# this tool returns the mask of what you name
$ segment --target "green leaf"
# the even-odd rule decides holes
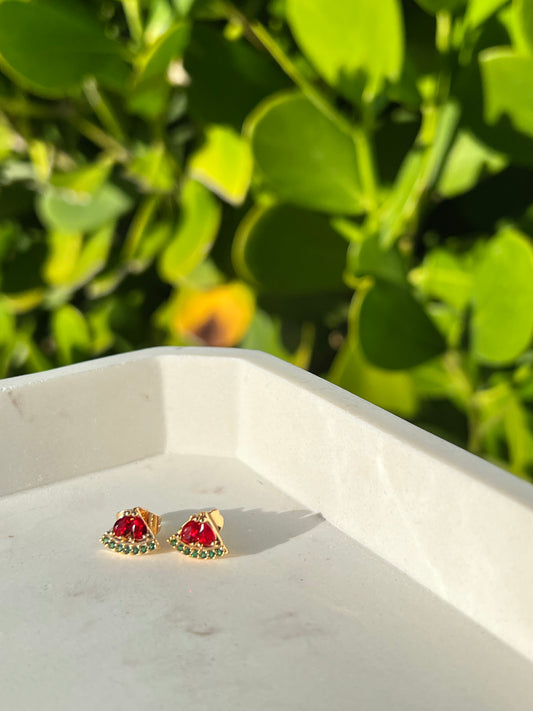
[[[220,196],[224,200],[233,205],[239,205],[243,203],[247,193],[252,174],[253,160],[248,142],[229,127],[219,126],[211,126],[206,129],[205,143],[192,156],[189,163],[189,171],[192,177]]]
[[[0,5],[0,59],[8,74],[12,75],[22,86],[43,96],[58,97],[78,91],[86,76],[95,76],[105,84],[118,88],[127,78],[127,68],[120,56],[120,45],[106,37],[85,6],[74,0],[67,2],[56,0],[36,1],[4,0]]]
[[[182,57],[188,41],[190,32],[189,23],[181,21],[176,23],[166,32],[161,36],[143,53],[138,58],[137,63],[138,71],[137,82],[138,84],[155,79],[159,79],[166,80],[166,72],[171,61]]]
[[[15,317],[6,299],[0,298],[0,378],[6,377],[8,373],[9,367],[11,360],[16,339],[16,322]]]
[[[516,54],[513,50],[505,48],[492,48],[481,53],[479,59],[483,85],[484,116],[487,123],[493,125],[510,121],[514,129],[533,138],[533,93],[531,89],[531,78],[533,74],[533,57]]]
[[[475,357],[481,362],[494,365],[511,363],[528,347],[533,336],[533,248],[525,236],[513,229],[506,228],[491,240],[475,276],[473,291],[472,350]]]
[[[166,244],[168,243],[172,233],[172,228],[170,222],[160,222],[149,226],[143,233],[141,238],[135,250],[132,261],[129,266],[130,271],[134,271],[137,273],[144,271],[152,262]]]
[[[49,181],[52,186],[64,190],[64,195],[68,197],[69,191],[73,191],[72,199],[81,201],[89,199],[91,195],[98,191],[103,185],[109,176],[113,165],[113,160],[109,157],[105,155],[92,163],[67,172],[56,173],[51,176]]]
[[[23,232],[20,225],[9,220],[0,221],[0,266],[3,261],[8,255],[17,242],[24,239]],[[0,290],[2,286],[1,277],[0,279]]]
[[[504,169],[508,164],[507,158],[501,153],[495,151],[488,147],[476,138],[473,134],[466,130],[460,130],[448,155],[444,167],[437,185],[437,192],[444,197],[453,197],[472,189],[485,175],[496,173]]]
[[[467,0],[415,0],[424,10],[433,14],[436,14],[442,11],[453,11],[466,5]]]
[[[433,136],[428,146],[421,140],[407,153],[394,184],[382,207],[381,225],[380,229],[382,245],[388,248],[406,232],[412,228],[417,216],[423,196],[432,189],[448,152],[449,147],[455,133],[459,116],[459,107],[455,101],[450,101],[439,109],[433,129]]]
[[[458,310],[466,308],[472,293],[473,280],[471,270],[459,256],[445,249],[435,249],[427,254],[422,265],[411,271],[409,276],[411,282],[415,285],[427,296],[439,299]]]
[[[81,233],[77,232],[62,233],[62,232],[53,231],[48,234],[49,248],[49,253],[43,269],[43,278],[49,285],[57,286],[68,284],[79,257],[83,239]]]
[[[87,283],[90,279],[103,269],[107,261],[114,235],[114,223],[104,225],[86,239],[81,250],[80,256],[71,275],[71,285],[79,285]]]
[[[0,162],[5,160],[11,153],[15,145],[16,135],[4,121],[0,119]]]
[[[400,254],[395,246],[385,251],[378,236],[366,237],[361,243],[353,243],[349,249],[348,268],[351,273],[358,277],[365,276],[371,276],[400,285],[406,284],[406,274],[402,259]]]
[[[36,206],[38,214],[41,220],[49,229],[61,232],[86,232],[94,230],[107,223],[115,220],[128,211],[132,204],[131,200],[122,190],[110,183],[106,183],[93,195],[82,201],[69,199],[65,193],[54,190],[48,190],[42,195],[38,197]]]
[[[241,342],[240,347],[252,350],[258,350],[269,353],[279,358],[290,361],[292,356],[283,345],[281,333],[282,329],[280,320],[272,318],[264,310],[256,309],[250,326],[244,338]]]
[[[170,283],[175,283],[187,275],[204,260],[209,252],[218,232],[221,214],[220,205],[207,189],[197,181],[189,180],[183,189],[182,198],[182,211],[175,234],[166,248],[163,252],[159,261],[159,272],[162,279]]]
[[[523,476],[527,479],[530,477],[524,476],[527,465],[533,463],[533,438],[529,421],[528,422],[527,411],[513,392],[504,414],[504,429],[509,450],[511,469],[515,474]]]
[[[407,289],[389,282],[377,281],[366,295],[361,307],[359,322],[359,335],[361,347],[365,356],[372,364],[388,370],[405,369],[418,365],[444,352],[446,345],[444,338],[436,328],[420,304]]]
[[[516,14],[516,21],[521,35],[530,51],[533,51],[533,2],[530,0],[514,0],[513,7]]]
[[[479,430],[486,448],[490,452],[492,442],[505,439],[512,472],[527,479],[525,474],[527,465],[533,463],[533,439],[527,411],[510,384],[499,375],[496,384],[477,392],[474,401],[479,421]]]
[[[406,418],[412,418],[416,412],[418,404],[413,379],[409,373],[384,370],[369,363],[365,358],[354,338],[349,335],[335,359],[328,379],[337,385],[383,408]]]
[[[171,93],[168,72],[172,61],[181,59],[189,38],[190,30],[189,24],[185,22],[177,22],[162,35],[157,37],[155,41],[137,58],[136,67],[136,76],[134,85],[128,95],[127,100],[128,107],[131,112],[152,120],[168,111]]]
[[[92,309],[86,315],[92,338],[92,349],[95,355],[99,355],[105,352],[111,348],[115,342],[115,335],[112,329],[111,324],[113,312],[117,300],[116,297],[109,297],[106,299],[101,299],[97,301]]]
[[[280,295],[300,295],[343,290],[343,274],[346,257],[347,244],[331,226],[327,217],[288,206],[281,205],[270,208],[255,208],[245,217],[238,230],[234,245],[234,261],[237,271],[264,291]]]
[[[144,25],[144,29],[143,38],[146,46],[151,46],[170,29],[175,18],[175,14],[169,0],[152,0],[148,8],[148,16]]]
[[[510,0],[469,0],[465,19],[468,26],[472,28],[475,28],[481,25],[488,19],[498,10]]]
[[[282,199],[297,206],[333,213],[357,214],[362,211],[360,184],[357,170],[355,148],[351,137],[343,132],[321,113],[301,94],[291,92],[267,99],[250,117],[248,129],[257,166],[266,184]]]
[[[176,166],[174,160],[166,150],[165,145],[161,142],[151,146],[141,145],[136,149],[134,157],[129,166],[126,175],[137,183],[141,190],[148,192],[167,193],[174,189],[176,184]]]
[[[473,388],[462,364],[461,357],[457,351],[447,352],[442,358],[436,358],[417,367],[411,371],[413,376],[417,394],[424,399],[450,400],[460,411],[467,411],[471,402]]]
[[[185,56],[185,68],[191,78],[188,94],[190,113],[197,120],[203,123],[227,124],[240,131],[245,118],[264,97],[288,86],[290,82],[268,55],[255,50],[245,39],[229,40],[218,30],[203,23],[195,23],[190,43]]]
[[[52,332],[57,348],[59,361],[63,365],[69,364],[86,357],[91,348],[91,341],[89,329],[84,317],[79,310],[70,305],[64,305],[54,312],[52,316]]]
[[[298,44],[304,53],[327,82],[340,90],[343,95],[358,102],[364,93],[368,99],[379,92],[385,81],[398,79],[401,73],[403,58],[403,27],[401,7],[397,0],[365,0],[332,2],[328,0],[287,0],[287,19]]]

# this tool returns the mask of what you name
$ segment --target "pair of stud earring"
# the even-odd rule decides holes
[[[113,527],[102,536],[100,540],[103,545],[113,552],[131,555],[142,555],[156,550],[160,545],[156,537],[161,527],[161,517],[138,506],[118,513]],[[210,511],[203,511],[192,515],[167,541],[177,552],[189,557],[207,560],[211,560],[225,556],[229,552],[221,537],[220,532],[224,524],[223,516],[217,508]]]

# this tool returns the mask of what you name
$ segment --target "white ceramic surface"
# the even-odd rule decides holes
[[[0,382],[0,671],[1,709],[114,709],[129,697],[155,708],[243,709],[486,710],[530,710],[533,696],[533,579],[532,574],[533,488],[490,465],[309,374],[261,353],[210,349],[154,349]],[[100,549],[97,537],[112,524],[116,510],[139,504],[163,515],[162,540],[193,511],[217,505],[227,517],[223,534],[233,556],[210,564],[185,559],[171,551],[131,559]]]

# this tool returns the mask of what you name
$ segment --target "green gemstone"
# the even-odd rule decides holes
[[[216,554],[216,555],[220,557],[221,556],[222,556],[224,552],[223,549],[219,549],[221,548],[217,549]]]
[[[196,558],[198,557],[198,552],[197,550],[193,550],[191,554],[191,557]]]
[[[150,542],[148,546],[150,550],[155,550],[156,546],[156,543],[152,541],[153,542]]]
[[[206,551],[202,551],[200,554],[200,558],[204,559],[208,556],[207,555]]]
[[[116,544],[114,543],[116,542],[110,541],[108,545],[108,546],[110,549],[114,549]]]
[[[133,546],[135,547],[132,547],[131,552],[135,555],[139,553],[139,548],[137,546]]]
[[[141,553],[146,553],[148,549],[146,545],[144,544],[140,546],[140,549]]]
[[[189,555],[191,553],[191,549],[189,547],[185,547],[183,551],[183,552],[185,555]]]
[[[179,551],[183,551],[184,547],[184,544],[183,543],[179,543],[177,546],[177,550]]]
[[[123,549],[123,551],[125,554],[129,554],[131,549],[130,550],[130,546],[126,545],[125,545]]]
[[[105,536],[101,539],[103,544],[106,545],[109,541],[110,540],[109,537]]]
[[[170,545],[174,547],[178,544],[177,543],[176,539],[170,539]]]
[[[117,552],[121,552],[123,549],[123,545],[121,544],[116,544],[115,548]]]
[[[210,558],[214,558],[215,556],[215,552],[214,550],[210,550],[208,553],[208,554]]]

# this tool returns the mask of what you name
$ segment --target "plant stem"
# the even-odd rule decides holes
[[[139,2],[138,0],[122,0],[122,3],[129,31],[132,38],[136,43],[142,41],[143,31],[142,21]]]
[[[284,72],[300,89],[305,96],[326,116],[344,132],[350,134],[352,130],[351,124],[312,83],[301,71],[283,49],[270,34],[263,25],[256,21],[251,22],[236,8],[230,2],[223,3],[228,11],[228,19],[241,23],[247,34],[255,38],[260,44],[273,58]]]
[[[368,211],[373,211],[377,204],[377,181],[374,156],[371,141],[370,121],[368,121],[368,106],[364,111],[363,121],[359,124],[353,125],[331,102],[302,72],[285,51],[262,24],[257,21],[250,21],[230,2],[223,2],[228,20],[240,23],[248,37],[254,38],[272,57],[284,72],[302,92],[311,103],[339,129],[343,132],[351,136],[354,142],[357,163],[366,205]]]
[[[422,108],[422,122],[414,145],[405,158],[390,197],[384,206],[381,217],[381,240],[384,248],[390,248],[402,234],[415,232],[421,214],[431,189],[438,179],[456,132],[460,114],[458,103],[449,100],[451,76],[449,57],[451,45],[452,20],[449,12],[439,12],[437,16],[436,43],[441,59],[441,68],[432,95],[427,98]]]
[[[129,153],[125,147],[99,127],[82,117],[75,117],[72,122],[79,132],[96,145],[107,151],[119,162],[125,162],[129,157]]]
[[[132,221],[123,246],[122,255],[124,261],[128,262],[132,260],[145,231],[149,224],[155,211],[161,200],[161,195],[150,195],[145,198],[139,207]]]
[[[374,153],[369,130],[365,130],[364,126],[356,125],[352,130],[353,139],[356,155],[359,174],[368,212],[373,213],[377,207],[378,201],[378,193],[375,160]]]
[[[113,108],[109,102],[100,90],[95,80],[91,79],[84,83],[84,92],[89,104],[100,121],[109,132],[113,136],[119,141],[125,140],[125,133]]]
[[[54,105],[53,106],[34,103],[24,98],[13,98],[7,97],[2,99],[1,108],[6,114],[18,117],[33,118],[61,118],[63,112],[61,108]]]

